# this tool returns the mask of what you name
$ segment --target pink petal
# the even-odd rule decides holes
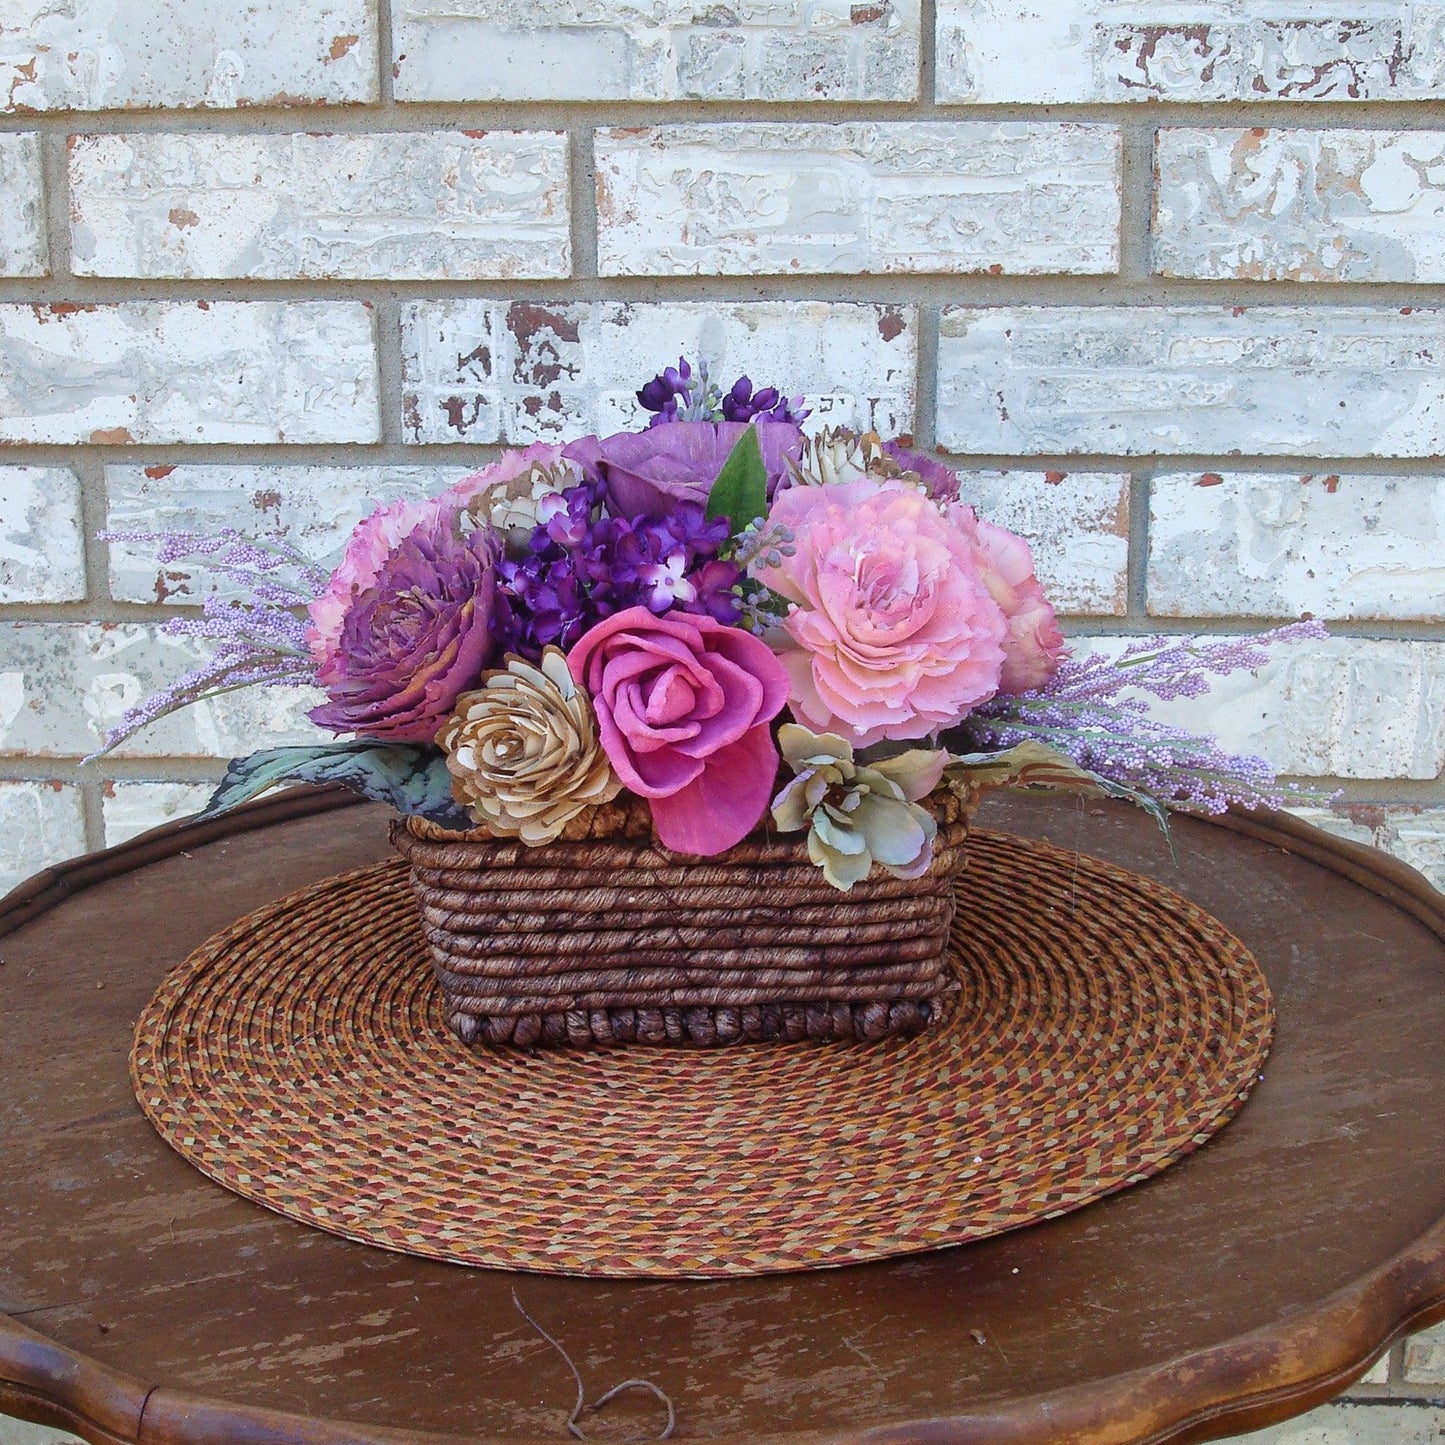
[[[709,758],[698,778],[669,797],[652,799],[651,812],[660,842],[673,851],[698,856],[714,856],[739,843],[757,823],[770,803],[779,760],[767,724],[757,725],[736,742],[725,747]]]

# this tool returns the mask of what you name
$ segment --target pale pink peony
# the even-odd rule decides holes
[[[964,521],[947,516],[925,494],[894,481],[860,480],[842,484],[795,488],[777,495],[768,522],[789,528],[795,538],[795,554],[758,574],[769,586],[795,605],[781,626],[787,640],[781,653],[791,681],[789,701],[796,718],[817,732],[835,732],[862,747],[887,739],[917,739],[954,725],[998,690],[1006,621],[979,574],[979,548]]]
[[[974,523],[985,585],[1007,620],[1007,631],[1003,644],[1004,658],[999,687],[1003,693],[1014,694],[1037,689],[1052,677],[1067,649],[1054,613],[1035,574],[1031,551],[1024,538],[978,518]]]
[[[655,617],[646,607],[633,607],[597,623],[573,647],[567,659],[573,678],[592,696],[603,749],[624,786],[650,800],[653,822],[660,841],[677,852],[711,857],[738,843],[758,821],[770,802],[779,760],[768,725],[787,701],[788,675],[768,647],[750,633],[704,616],[674,612]]]

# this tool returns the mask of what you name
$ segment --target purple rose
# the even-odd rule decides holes
[[[436,502],[386,507],[359,525],[326,594],[313,603],[308,637],[317,663],[317,676],[329,699],[309,713],[314,722],[331,730],[400,742],[431,742],[463,692],[475,686],[493,651],[490,630],[499,547],[494,532],[483,528],[461,536],[454,508]]]
[[[565,446],[562,455],[582,466],[589,476],[601,479],[606,487],[611,513],[627,518],[668,516],[682,500],[704,503],[730,452],[747,428],[745,423],[677,422],[636,433],[624,432],[606,438],[586,437]],[[787,460],[800,455],[801,434],[796,426],[781,422],[759,422],[757,430],[771,494],[787,470]]]

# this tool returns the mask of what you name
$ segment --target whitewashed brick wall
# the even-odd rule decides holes
[[[196,605],[214,579],[94,535],[103,528],[279,528],[313,558],[333,557],[350,521],[372,502],[434,491],[511,444],[633,423],[635,387],[680,353],[804,390],[819,420],[907,432],[955,460],[981,510],[1027,535],[1081,646],[1157,630],[1225,632],[1316,615],[1334,637],[1224,688],[1191,718],[1342,795],[1312,820],[1391,851],[1445,882],[1445,0],[939,0],[927,13],[917,0],[533,0],[249,0],[0,1],[0,889],[44,863],[120,840],[195,808],[226,755],[308,735],[302,695],[232,697],[163,724],[95,767],[79,763],[123,707],[195,656],[157,626]],[[1445,1388],[1440,1332],[1416,1338],[1355,1393],[1423,1401]]]

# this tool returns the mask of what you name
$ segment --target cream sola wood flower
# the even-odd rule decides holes
[[[781,727],[778,739],[783,756],[797,775],[775,798],[771,813],[779,830],[786,832],[809,828],[808,852],[830,883],[844,892],[868,877],[875,862],[897,878],[919,878],[931,864],[937,824],[918,803],[938,785],[949,757],[946,751],[916,749],[865,764],[855,761],[852,743],[834,734],[817,735],[802,726],[791,724]]]
[[[554,841],[577,815],[613,799],[622,788],[599,742],[596,715],[586,693],[573,681],[563,652],[549,646],[538,665],[511,656],[505,668],[484,674],[482,687],[462,695],[436,740],[445,753],[455,797],[487,831],[534,846]]]

